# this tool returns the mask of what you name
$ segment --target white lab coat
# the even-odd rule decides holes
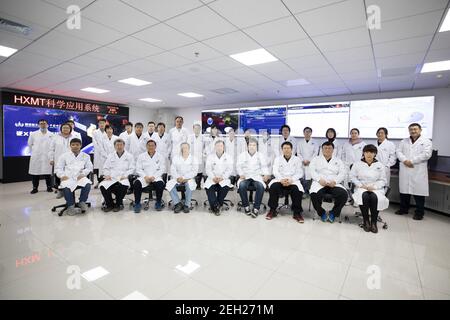
[[[340,187],[346,190],[342,183],[347,175],[347,169],[345,165],[342,160],[338,158],[333,156],[328,162],[322,154],[318,156],[313,158],[310,164],[310,170],[311,176],[313,181],[310,189],[310,193],[316,193],[324,187],[319,183],[320,179],[324,179],[326,181],[335,181],[337,187]]]
[[[126,146],[128,144],[128,140],[131,135],[132,133],[133,135],[133,132],[130,134],[129,135],[127,131],[123,131],[125,132],[120,133],[119,138],[123,140],[125,143]]]
[[[376,189],[372,191],[376,194],[378,200],[377,205],[377,210],[383,210],[387,209],[389,205],[389,200],[385,197],[386,176],[385,166],[381,162],[377,161],[373,162],[370,166],[363,160],[354,163],[350,172],[350,177],[351,181],[355,184],[355,189],[353,194],[353,198],[357,205],[363,205],[362,194],[368,190],[361,188],[362,185],[370,186]]]
[[[113,153],[110,153],[105,161],[103,168],[103,172],[104,176],[110,176],[112,180],[104,180],[99,184],[99,188],[103,186],[106,190],[107,189],[117,182],[125,186],[130,186],[128,178],[129,175],[134,174],[135,170],[135,160],[132,154],[126,151],[125,150],[121,157],[118,156],[117,152],[114,151]],[[120,177],[127,177],[121,180]]]
[[[152,136],[152,141],[153,139],[156,143],[157,152],[161,154],[168,161],[171,149],[171,143],[170,136],[168,133],[164,133],[164,134],[161,138],[157,133],[153,135]],[[179,148],[178,151],[180,150]]]
[[[297,139],[294,137],[289,135],[286,139],[282,136],[279,137],[279,142],[278,155],[283,155],[281,145],[285,142],[291,142],[293,147],[292,148],[292,152],[294,155],[297,151]]]
[[[99,174],[101,175],[105,174],[103,172],[104,164],[106,160],[109,155],[115,152],[114,143],[119,137],[115,135],[112,135],[110,139],[107,135],[101,140],[100,145],[100,151],[101,161],[99,170]]]
[[[80,133],[75,131],[76,130],[72,130],[71,134],[73,135],[73,138],[77,138],[81,140],[79,141],[82,141],[82,138]]]
[[[234,176],[236,175],[236,164],[238,155],[237,150],[237,138],[235,137],[232,142],[229,137],[226,137],[225,140],[225,150],[227,154],[231,157],[233,164],[233,169],[231,175]]]
[[[273,149],[272,142],[271,138],[265,139],[263,138],[265,137],[260,136],[258,140],[258,152],[262,154],[265,157],[267,164],[269,175],[273,174],[272,173],[273,162],[275,157],[275,153]]]
[[[133,155],[134,159],[137,160],[137,159],[142,153],[146,152],[146,144],[145,135],[143,134],[142,133],[140,137],[137,136],[135,132],[132,133],[132,134],[128,136],[127,142],[125,146],[126,150]]]
[[[395,164],[397,159],[396,152],[396,148],[394,143],[386,139],[381,143],[381,144],[377,146],[378,151],[377,152],[376,159],[385,166],[387,185],[388,186],[390,185],[391,167]]]
[[[204,184],[204,188],[207,189],[214,185],[213,178],[216,177],[221,177],[224,179],[219,183],[221,187],[227,186],[231,188],[232,186],[230,179],[231,174],[233,169],[232,159],[225,151],[220,158],[219,158],[215,152],[207,157],[205,170],[206,172],[207,178]]]
[[[30,149],[31,155],[29,165],[29,175],[50,175],[52,171],[52,167],[49,162],[48,158],[48,154],[50,150],[51,142],[54,134],[48,130],[44,135],[40,130],[36,130],[38,131],[31,132],[28,141],[28,145]]]
[[[155,177],[154,182],[159,181],[163,181],[162,174],[166,172],[166,166],[165,168],[166,158],[156,151],[152,158],[147,151],[138,156],[136,163],[136,172],[139,177],[138,179],[141,183],[144,188],[149,185],[145,180],[145,176],[151,176]]]
[[[150,134],[148,131],[144,133],[145,139],[146,141],[150,140],[154,140],[154,139],[157,134],[157,132],[156,131],[152,132],[151,136]]]
[[[211,154],[215,152],[215,143],[220,140],[221,141],[225,141],[224,138],[219,135],[212,137],[210,134],[209,136],[205,136],[205,157],[207,157]]]
[[[198,165],[198,173],[203,173],[204,169],[205,151],[205,137],[201,134],[200,133],[197,137],[195,134],[191,134],[189,137],[188,141],[190,145],[190,151],[191,153],[194,157]]]
[[[237,142],[236,143],[236,151],[237,155],[239,155],[243,153],[248,151],[248,146],[247,141],[245,138],[245,136],[241,136],[236,138]]]
[[[189,131],[186,128],[182,127],[181,129],[177,129],[176,127],[169,129],[169,134],[171,149],[171,159],[180,154],[180,145],[184,142],[188,142],[189,135]]]
[[[102,141],[105,136],[106,136],[106,132],[104,130],[102,133],[100,129],[96,129],[93,133],[92,140],[94,151],[94,169],[100,169],[103,164],[102,161],[101,155]]]
[[[432,142],[427,138],[420,136],[413,145],[410,138],[407,138],[401,141],[396,152],[400,162],[399,173],[399,187],[400,193],[424,196],[429,196],[429,190],[427,161],[432,156]],[[414,168],[408,168],[402,162],[406,160],[410,160],[413,162]]]
[[[166,189],[170,191],[176,186],[177,182],[177,178],[181,177],[189,180],[188,183],[189,189],[193,191],[196,189],[196,182],[194,178],[198,172],[198,164],[195,158],[191,154],[185,159],[179,154],[173,158],[170,171],[171,179],[167,182]]]
[[[311,161],[314,157],[318,155],[319,149],[319,145],[317,141],[312,138],[308,141],[307,141],[303,138],[298,142],[297,149],[297,156],[301,157],[301,159]],[[311,177],[309,165],[308,166],[304,166],[305,174],[305,179],[307,180],[311,180]]]
[[[50,149],[48,155],[48,162],[53,161],[55,166],[56,166],[57,163],[59,159],[64,153],[69,152],[71,151],[70,146],[70,141],[75,138],[71,133],[67,138],[63,137],[61,133],[59,133],[54,135],[53,136],[50,143]]]
[[[274,161],[273,168],[273,174],[275,178],[269,183],[269,188],[273,184],[287,178],[293,180],[292,184],[296,185],[298,187],[299,191],[304,192],[304,190],[300,180],[304,175],[304,173],[302,161],[299,157],[292,155],[288,162],[284,156],[285,155],[281,155],[276,157]]]
[[[263,178],[264,175],[270,175],[269,171],[268,164],[266,157],[261,153],[257,151],[253,156],[248,152],[246,151],[241,153],[238,157],[237,162],[236,169],[239,176],[243,176],[247,179],[252,179],[261,183],[265,186]],[[244,179],[239,179],[238,186],[243,180]]]
[[[60,156],[56,165],[55,170],[57,177],[61,178],[67,176],[69,179],[61,182],[59,189],[69,188],[73,192],[77,186],[83,187],[93,182],[87,177],[93,170],[93,165],[88,154],[81,152],[77,156],[71,151],[69,151]],[[79,175],[85,175],[82,179],[78,180]]]
[[[357,143],[353,144],[352,145],[350,141],[345,142],[341,148],[341,152],[340,156],[341,160],[347,165],[348,169],[353,163],[358,162],[362,159],[363,153],[363,149],[366,144],[364,141],[361,140]]]

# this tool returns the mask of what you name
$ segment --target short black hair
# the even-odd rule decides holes
[[[68,126],[70,129],[70,133],[71,133],[73,129],[72,130],[72,126],[68,123],[66,122],[60,125],[60,132],[62,132],[62,128],[65,126]]]
[[[217,125],[213,123],[210,128],[212,129],[215,128],[217,129]]]
[[[327,136],[329,131],[333,132],[334,134],[333,140],[334,139],[336,139],[337,133],[336,135],[336,130],[333,128],[329,128],[326,130],[325,139],[326,137],[328,140],[328,136]]]
[[[77,143],[82,144],[81,140],[78,138],[73,138],[72,140],[71,138],[70,145]]]
[[[105,127],[105,131],[108,129],[112,129],[113,131],[113,127],[109,125],[106,125]]]
[[[357,130],[359,136],[360,132],[358,128],[352,128],[350,131],[350,133],[355,130],[356,132]]]
[[[408,130],[410,127],[416,126],[420,128],[418,129],[422,129],[421,125],[418,123],[412,123],[408,126]]]
[[[286,145],[290,146],[291,149],[293,149],[293,146],[291,142],[287,141],[286,141],[282,143],[281,148],[285,147],[283,146]]]
[[[127,127],[125,126],[131,126],[132,128],[133,124],[132,122],[128,122],[123,126]]]
[[[154,124],[156,123],[153,121],[149,121],[147,124],[147,125]]]
[[[334,150],[334,144],[332,142],[328,141],[327,141],[323,143],[321,147],[323,148],[325,146],[331,146]]]
[[[166,126],[163,122],[159,122],[157,125],[158,128],[160,125],[164,127],[165,129],[166,127]]]
[[[310,130],[312,132],[313,131],[312,128],[307,126],[307,128],[306,126],[303,130],[304,133],[306,130]]]
[[[114,142],[114,147],[117,143],[121,143],[126,144],[124,140],[120,138],[118,140],[117,138]]]
[[[98,123],[102,122],[106,122],[106,119],[102,118],[98,120]]]
[[[147,145],[152,142],[153,144],[154,142],[155,146],[157,145],[156,141],[152,139],[151,139],[147,141],[146,145]]]
[[[40,119],[40,121],[39,119],[37,123],[40,124],[40,122],[44,122],[48,124],[48,121],[45,119]]]
[[[135,125],[135,127],[139,127],[137,126],[143,127],[143,124],[141,122],[137,122]]]
[[[280,133],[282,133],[283,129],[286,128],[290,131],[288,132],[291,132],[291,129],[289,125],[283,124],[285,125],[282,125],[280,129]]]
[[[181,116],[176,116],[175,119],[175,121],[179,118],[184,121],[184,118]]]
[[[71,123],[75,124],[74,120],[70,119],[69,119],[65,121],[67,122],[65,123]]]
[[[376,155],[378,150],[376,146],[372,144],[367,144],[369,145],[364,146],[363,151],[363,153],[368,152],[374,153]]]
[[[378,128],[376,133],[378,134],[379,131],[384,131],[384,132],[387,137],[388,133],[388,129],[384,127],[379,127],[381,128]]]

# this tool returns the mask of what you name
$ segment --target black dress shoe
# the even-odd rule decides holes
[[[416,213],[413,217],[414,220],[423,220],[423,215],[419,214]]]
[[[397,215],[406,215],[409,213],[404,211],[398,210],[394,213]]]
[[[113,212],[119,212],[120,210],[120,206],[116,206],[113,208]]]
[[[370,228],[372,228],[369,230],[373,233],[378,233],[377,223],[375,221],[374,223],[372,223]]]
[[[112,207],[107,207],[103,208],[103,211],[106,212],[110,212],[114,210],[114,208]]]
[[[366,232],[370,232],[371,230],[371,226],[369,222],[370,221],[365,221],[363,225],[363,230]]]
[[[53,192],[53,188],[51,187],[47,187],[47,192]]]
[[[34,189],[29,193],[33,194],[38,193],[38,189]]]

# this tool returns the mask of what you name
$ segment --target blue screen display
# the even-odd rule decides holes
[[[74,120],[76,126],[75,131],[80,133],[83,141],[83,151],[89,154],[92,150],[92,131],[96,129],[98,117],[105,118],[108,124],[112,126],[115,134],[119,134],[123,125],[127,122],[128,116],[110,115],[101,115],[94,113],[80,112],[29,107],[19,106],[3,105],[3,122],[4,138],[3,151],[4,157],[30,156],[30,152],[27,144],[30,133],[39,129],[38,122],[41,118],[47,120],[49,125],[49,131],[54,132],[59,132],[59,125],[70,119]]]
[[[280,127],[285,124],[286,118],[286,107],[276,107],[253,109],[240,109],[240,128],[243,132],[247,129],[254,129],[258,134],[261,130],[265,130],[269,132],[274,132],[274,131],[278,134]]]

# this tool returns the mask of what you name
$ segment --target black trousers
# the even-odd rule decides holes
[[[316,193],[310,193],[312,203],[314,208],[320,217],[325,211],[322,207],[323,198],[325,194],[331,194],[334,200],[334,206],[332,210],[333,214],[337,217],[339,217],[344,206],[348,198],[348,194],[347,191],[340,187],[333,187],[335,188],[328,187],[324,187]]]
[[[292,208],[294,215],[303,213],[302,204],[302,200],[303,192],[300,191],[296,185],[292,185],[285,187],[279,182],[275,182],[270,186],[269,191],[269,199],[268,204],[271,210],[276,210],[278,206],[279,197],[283,194],[290,194],[292,201],[291,209]]]
[[[150,189],[150,187],[154,188],[154,189],[156,193],[156,200],[157,202],[161,202],[163,193],[165,186],[164,182],[162,181],[158,181],[150,183],[150,185],[144,188],[139,180],[134,181],[134,192],[135,202],[136,204],[140,204],[141,200],[142,192]]]
[[[425,212],[424,210],[425,200],[425,196],[413,195],[416,204],[416,208],[415,213],[419,215],[423,216]],[[410,206],[410,200],[411,196],[410,194],[406,194],[400,193],[400,211],[408,213]]]
[[[39,185],[39,180],[40,182],[41,175],[32,175],[32,181],[33,189],[38,189]],[[45,179],[47,187],[49,188],[53,187],[51,185],[51,175],[42,175]]]
[[[359,206],[364,219],[369,219],[369,210],[370,212],[370,217],[372,222],[376,222],[378,217],[378,212],[377,208],[378,200],[377,196],[374,192],[366,191],[362,194],[362,199],[363,203],[364,204]]]
[[[227,194],[230,188],[227,186],[221,187],[220,184],[215,184],[210,187],[210,188],[206,189],[206,191],[208,199],[209,204],[211,208],[215,206],[222,206],[226,197]]]
[[[117,206],[123,205],[123,199],[125,196],[127,192],[128,187],[123,185],[118,182],[117,182],[111,186],[107,189],[104,186],[100,187],[100,190],[102,194],[105,201],[107,207],[112,208],[110,207],[114,207],[114,201],[112,197],[113,193],[115,195],[116,203]]]

